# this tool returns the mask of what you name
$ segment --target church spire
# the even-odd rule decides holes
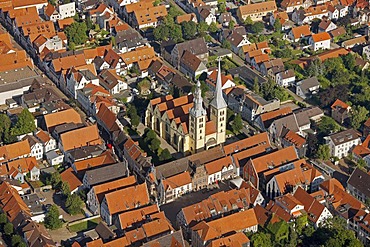
[[[217,76],[216,83],[215,87],[214,96],[211,102],[210,101],[210,105],[217,109],[227,108],[227,105],[223,97],[222,87],[221,68],[220,64],[220,60],[219,60]]]
[[[198,117],[206,115],[206,111],[203,106],[203,101],[201,93],[201,85],[198,79],[196,86],[196,88],[194,94],[194,104],[192,108],[190,110],[190,114],[194,116],[194,117]]]

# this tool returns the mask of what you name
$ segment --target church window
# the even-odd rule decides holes
[[[202,133],[202,130],[200,130],[200,133]]]
[[[199,122],[202,123],[203,122],[203,118],[200,118]]]
[[[220,115],[224,115],[224,111],[222,111],[221,110]]]

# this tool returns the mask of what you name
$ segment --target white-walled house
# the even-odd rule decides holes
[[[91,71],[87,69],[81,70],[76,70],[73,68],[67,73],[66,78],[66,93],[75,99],[77,99],[77,90],[80,89],[84,88],[87,84],[91,83],[95,85],[99,85],[99,80]]]
[[[317,51],[321,49],[323,50],[328,49],[330,49],[330,43],[331,39],[330,35],[326,32],[321,32],[323,33],[313,34],[312,34],[309,40],[309,43],[311,47],[314,51]]]
[[[46,158],[47,161],[49,165],[53,166],[62,164],[64,159],[64,154],[58,149],[54,150],[52,150],[48,152],[45,154]]]
[[[37,138],[32,135],[27,135],[22,139],[28,141],[31,149],[31,156],[36,158],[36,160],[42,160],[44,152],[44,149],[42,144]]]
[[[324,138],[326,142],[326,145],[329,145],[330,151],[331,156],[334,157],[342,158],[348,156],[352,149],[356,146],[360,144],[361,144],[361,140],[359,136],[355,130],[353,129],[349,129],[324,137]]]
[[[50,134],[43,130],[39,130],[35,135],[41,143],[43,146],[43,150],[44,154],[52,150],[55,150],[57,146],[56,140],[53,137],[52,138]]]
[[[231,179],[236,177],[239,176],[239,167],[234,163],[232,158],[231,156],[227,156],[227,157],[222,158],[212,162],[205,164],[205,168],[207,173],[207,180],[208,184],[212,184],[218,181],[221,181]]]
[[[128,86],[126,81],[116,74],[116,71],[113,69],[108,69],[110,70],[105,70],[101,71],[99,75],[98,75],[100,79],[100,83],[99,84],[112,95],[117,94],[123,91],[128,89]]]
[[[176,199],[184,194],[191,192],[193,188],[192,187],[192,180],[189,172],[187,171],[182,173],[181,173],[171,177],[163,179],[160,184],[158,193],[163,196],[162,197],[162,202],[160,203],[168,203],[175,200]]]
[[[283,87],[287,87],[294,84],[295,82],[295,75],[294,70],[290,69],[276,74],[275,79],[277,84]]]

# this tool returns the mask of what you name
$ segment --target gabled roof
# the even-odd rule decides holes
[[[115,114],[110,110],[108,108],[105,104],[101,104],[99,108],[99,110],[96,116],[97,116],[98,120],[99,118],[103,124],[104,124],[108,131],[112,132],[121,130],[116,122],[117,118]]]
[[[225,237],[220,238],[212,241],[206,246],[209,247],[221,247],[219,246],[226,247],[241,247],[246,245],[251,242],[250,241],[248,237],[242,232],[237,232]]]
[[[257,173],[259,173],[263,172],[267,170],[271,167],[275,168],[287,163],[290,162],[297,160],[298,158],[297,154],[294,147],[290,145],[290,147],[285,148],[265,155],[254,159],[252,159],[252,163]]]
[[[187,171],[184,172],[165,179],[163,180],[162,181],[165,191],[166,191],[169,189],[174,190],[172,189],[178,188],[183,186],[188,185],[192,183],[192,180],[189,172]]]
[[[248,15],[257,13],[266,12],[273,12],[277,10],[277,7],[275,1],[268,1],[266,2],[256,3],[244,5],[239,7],[239,10],[242,16],[244,15]]]
[[[291,31],[295,39],[300,39],[298,38],[306,37],[311,35],[310,26],[308,25],[301,25],[303,26],[293,27]]]
[[[347,184],[351,185],[353,187],[363,194],[368,198],[370,197],[370,192],[369,188],[370,180],[370,175],[362,170],[358,168],[356,168],[353,172],[348,180]]]
[[[14,143],[3,146],[0,147],[0,162],[10,161],[17,158],[30,155],[31,151],[29,143],[27,140],[22,140],[24,141],[19,141]]]
[[[14,188],[8,183],[6,182],[2,182],[0,186],[0,205],[2,209],[2,210],[6,215],[9,221],[12,222],[19,215],[17,214],[23,213],[27,216],[31,216],[31,211],[22,199],[15,188]]]
[[[120,224],[121,229],[124,230],[130,227],[134,224],[138,224],[137,223],[143,222],[151,215],[159,212],[159,206],[155,204],[156,205],[151,205],[147,206],[123,213],[118,216]]]
[[[68,169],[61,173],[61,177],[63,182],[67,182],[69,186],[70,190],[70,191],[74,191],[82,185],[82,183],[78,177],[77,177],[72,168],[73,167],[69,167]]]
[[[263,145],[270,144],[269,138],[267,132],[264,132],[257,134],[241,140],[229,144],[224,146],[223,147],[226,156],[227,155],[239,152],[243,150],[251,148],[259,145]]]
[[[316,42],[321,42],[326,40],[330,40],[331,39],[330,35],[326,32],[320,32],[322,33],[312,34],[312,36],[311,36],[313,40],[316,44]]]
[[[109,193],[105,195],[105,199],[109,212],[111,215],[122,212],[128,211],[141,206],[148,205],[150,201],[146,182],[142,184],[133,186],[115,191]]]
[[[102,141],[99,135],[99,131],[97,127],[97,125],[93,125],[85,127],[69,131],[60,135],[60,140],[63,146],[63,150],[66,151],[85,146],[89,146],[100,145],[102,144]]]

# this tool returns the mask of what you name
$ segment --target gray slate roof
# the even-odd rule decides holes
[[[121,162],[119,163],[113,164],[86,171],[84,178],[84,182],[86,178],[89,186],[92,186],[115,180],[116,179],[122,178],[127,176],[128,174],[128,170],[127,163],[125,162]]]

